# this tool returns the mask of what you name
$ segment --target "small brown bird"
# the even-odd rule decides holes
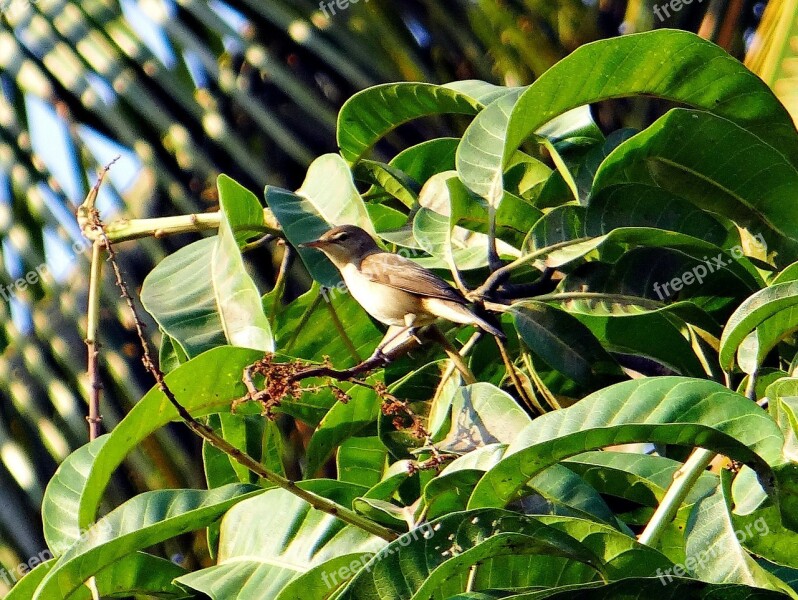
[[[366,231],[354,225],[342,225],[329,230],[317,240],[302,245],[321,250],[339,270],[349,290],[355,299],[372,317],[386,325],[410,329],[432,323],[438,317],[457,323],[474,325],[495,336],[504,338],[504,333],[469,310],[466,298],[456,289],[427,269],[402,256],[383,251]]]

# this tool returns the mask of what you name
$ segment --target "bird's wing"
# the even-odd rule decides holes
[[[463,304],[467,301],[456,289],[427,269],[402,256],[390,253],[382,252],[365,256],[360,265],[360,272],[372,281],[402,290],[416,295],[443,299]]]

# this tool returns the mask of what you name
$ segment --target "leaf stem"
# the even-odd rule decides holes
[[[645,529],[638,538],[639,543],[654,547],[663,533],[665,528],[672,520],[692,487],[717,455],[713,452],[705,449],[697,448],[688,459],[673,475],[673,481]]]
[[[512,262],[494,271],[483,284],[476,290],[470,294],[470,297],[480,299],[492,294],[498,286],[506,280],[514,270],[556,250],[583,243],[591,239],[586,237],[562,242],[537,250],[520,257]]]
[[[89,412],[87,419],[89,426],[89,439],[94,440],[99,437],[102,418],[100,411],[100,400],[102,385],[99,370],[99,352],[100,344],[98,339],[100,312],[100,291],[102,276],[102,266],[103,262],[102,251],[103,243],[95,241],[92,248],[92,255],[89,286],[86,345],[88,354],[87,359],[87,371],[89,383]]]

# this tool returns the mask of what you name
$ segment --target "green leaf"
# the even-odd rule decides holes
[[[421,186],[415,181],[400,170],[390,165],[370,160],[361,160],[355,167],[354,172],[357,179],[373,185],[378,186],[391,196],[399,200],[408,207],[412,208],[417,204],[418,196]],[[366,195],[373,195],[372,189]]]
[[[347,440],[340,445],[337,452],[336,461],[338,480],[355,484],[373,489],[377,485],[381,482],[387,463],[388,451],[377,436],[369,437],[354,437]]]
[[[151,314],[158,324],[180,347],[189,358],[193,358],[206,351],[226,343],[222,324],[212,283],[211,259],[216,243],[216,237],[200,240],[182,248],[165,258],[148,274],[143,283],[140,295],[142,305]],[[174,290],[181,290],[178,295]]]
[[[773,285],[754,294],[741,304],[728,320],[724,329],[720,345],[719,358],[722,369],[730,372],[734,366],[736,353],[748,335],[780,312],[787,310],[798,304],[798,282],[787,282]]]
[[[786,458],[792,461],[798,462],[798,379],[785,377],[777,380],[767,387],[765,394],[769,404],[769,412],[778,425],[784,437],[785,441],[783,452]]]
[[[601,560],[584,545],[565,533],[541,523],[535,519],[506,511],[488,509],[456,513],[435,520],[404,535],[387,546],[356,575],[339,596],[340,600],[362,598],[394,600],[432,598],[437,588],[441,591],[434,597],[446,597],[466,589],[470,567],[475,566],[474,580],[482,587],[482,581],[510,572],[509,564],[527,565],[526,569],[534,573],[537,569],[529,568],[530,563],[536,566],[540,554],[540,566],[554,567],[547,559],[554,557],[572,559],[588,566],[580,575],[591,578],[595,569],[601,569]]]
[[[234,234],[238,247],[242,247],[250,238],[262,235],[263,215],[263,209],[255,194],[242,186],[227,175],[221,174],[217,179],[217,188],[224,217]],[[261,225],[261,229],[256,228]]]
[[[423,186],[426,181],[436,174],[455,169],[455,154],[460,140],[456,138],[437,138],[413,146],[402,151],[390,162],[391,166],[401,171]]]
[[[753,132],[725,118],[705,112],[674,108],[650,127],[618,147],[601,165],[594,183],[594,194],[610,186],[628,183],[643,184],[662,188],[692,202],[703,209],[723,215],[757,233],[768,229],[792,239],[798,239],[798,218],[792,208],[791,189],[798,184],[798,169],[785,157],[783,147],[770,145]]]
[[[503,96],[489,105],[468,128],[458,147],[456,158],[457,171],[466,186],[477,195],[485,199],[490,206],[498,207],[503,197],[503,162],[496,163],[503,157],[496,155],[497,151],[501,151],[499,145],[508,130],[512,112],[521,95],[521,91],[517,90]]]
[[[256,600],[276,597],[290,581],[313,568],[343,555],[368,556],[359,564],[363,564],[386,543],[325,513],[312,509],[307,503],[286,491],[279,489],[273,489],[239,504],[228,512],[222,522],[219,554],[217,565],[180,577],[179,583],[208,595],[214,600]],[[317,594],[334,589],[333,585],[325,586],[323,576],[320,583],[307,590]],[[326,573],[330,582],[335,571],[318,570],[319,575]],[[317,482],[303,482],[300,486],[312,488]],[[303,598],[325,598],[323,594]],[[327,482],[341,487],[338,482]]]
[[[722,248],[730,235],[721,222],[710,213],[699,208],[694,204],[665,189],[648,185],[632,183],[624,185],[608,187],[591,197],[585,216],[585,232],[590,236],[597,236],[608,233],[614,229],[626,227],[645,227],[673,231],[706,241]]]
[[[263,223],[263,209],[253,194],[225,175],[220,175],[217,182],[221,206],[221,218],[218,236],[204,239],[184,247],[161,261],[150,273],[144,281],[141,292],[142,304],[176,345],[174,352],[192,358],[209,349],[229,343],[273,352],[274,346],[270,325],[263,312],[259,293],[245,269],[239,250],[249,237],[260,234]]]
[[[686,551],[687,557],[684,567],[698,579],[715,583],[731,583],[746,584],[769,589],[786,592],[793,598],[798,597],[788,586],[759,566],[740,544],[747,534],[743,531],[738,533],[734,528],[728,503],[729,492],[726,485],[722,484],[716,492],[699,501],[693,511],[686,533]],[[726,471],[720,478],[730,483],[730,474]]]
[[[326,289],[316,284],[307,292],[294,300],[277,315],[275,329],[279,351],[288,355],[301,357],[305,360],[322,362],[327,355],[333,365],[339,368],[351,366],[370,356],[383,336],[368,315],[351,295],[342,283],[334,288]]]
[[[480,382],[459,388],[452,399],[451,411],[452,415],[452,425],[447,437],[437,445],[444,451],[462,453],[497,442],[510,443],[532,420],[511,396],[496,386],[484,382]]]
[[[561,465],[554,465],[531,479],[524,493],[529,495],[519,504],[519,509],[528,514],[551,514],[586,517],[616,524],[616,518],[596,491],[588,485],[577,475]],[[442,472],[424,487],[423,493],[428,519],[465,509],[471,492],[485,472],[491,469],[505,454],[508,444],[488,444],[458,458],[445,467]],[[505,436],[511,439],[518,435]]]
[[[56,558],[61,555],[80,538],[84,531],[78,519],[78,509],[80,501],[80,494],[84,487],[89,474],[100,451],[108,441],[110,435],[106,434],[79,448],[69,455],[59,467],[47,486],[42,503],[42,515],[44,536],[48,547]]]
[[[389,132],[404,123],[420,117],[444,114],[455,114],[474,115],[482,108],[483,104],[468,94],[444,86],[422,83],[407,82],[385,84],[371,87],[356,94],[346,101],[340,111],[338,116],[337,139],[342,155],[349,163],[354,164],[367,153],[374,144]],[[483,88],[468,90],[474,93],[485,93]]]
[[[148,547],[185,532],[205,527],[223,514],[236,503],[254,494],[262,493],[262,489],[252,486],[233,485],[209,491],[189,490],[175,490],[148,492],[139,495],[120,506],[93,525],[90,532],[70,548],[47,574],[37,589],[33,600],[46,600],[50,598],[66,596],[81,586],[87,579],[131,552]]]
[[[576,586],[565,586],[543,591],[509,596],[513,600],[615,600],[619,598],[642,599],[654,597],[658,600],[779,600],[785,598],[782,593],[745,585],[727,584],[713,584],[685,578],[661,577],[631,578],[605,584],[592,584]]]
[[[230,345],[255,349],[265,352],[273,352],[276,347],[269,322],[264,312],[259,291],[246,271],[240,251],[227,218],[227,207],[222,200],[222,217],[211,260],[211,269],[213,288],[217,308],[226,340]],[[162,280],[161,285],[166,285]]]
[[[563,464],[581,476],[586,482],[595,487],[603,494],[616,496],[645,506],[656,507],[662,499],[673,481],[675,472],[681,467],[682,463],[665,457],[624,452],[604,451],[594,451],[585,453],[566,460]],[[705,472],[691,489],[684,502],[689,505],[714,491],[718,484],[717,476],[709,472]]]
[[[581,324],[577,319],[565,312],[542,302],[530,300],[514,304],[509,311],[512,315],[518,334],[528,348],[542,359],[547,365],[584,386],[590,386],[596,377],[621,376],[622,372],[616,362],[604,349],[588,328]]]
[[[191,597],[187,593],[172,583],[174,579],[185,573],[185,569],[170,561],[141,552],[136,552],[122,558],[100,571],[95,577],[95,584],[101,597],[120,597],[132,595],[144,595],[166,599],[179,599]],[[35,591],[48,573],[58,562],[54,559],[41,564],[17,583],[4,600],[29,600],[34,597]],[[88,587],[83,586],[68,596],[67,600],[92,600],[92,595]]]
[[[502,188],[502,173],[510,158],[526,138],[552,119],[574,108],[606,99],[637,95],[650,95],[705,109],[744,126],[750,131],[775,147],[780,148],[791,158],[798,157],[798,141],[792,121],[786,110],[762,81],[719,47],[691,33],[671,30],[658,30],[604,40],[582,46],[551,68],[533,83],[511,108],[512,114],[497,131],[494,116],[483,110],[469,127],[458,150],[458,173],[471,190],[486,199]]]
[[[766,482],[772,475],[771,466],[780,466],[783,438],[776,425],[763,410],[742,396],[714,382],[678,377],[660,377],[619,383],[590,395],[571,407],[539,417],[514,441],[505,457],[480,480],[469,502],[469,507],[503,506],[515,498],[524,485],[535,475],[556,462],[583,452],[617,444],[648,442],[704,447],[751,465]]]
[[[313,477],[340,443],[359,433],[368,426],[376,423],[380,413],[381,402],[373,390],[358,386],[354,386],[347,391],[351,398],[347,403],[337,402],[327,413],[312,436],[307,449],[307,465],[305,470],[306,476]]]

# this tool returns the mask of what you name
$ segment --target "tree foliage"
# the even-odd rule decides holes
[[[588,44],[563,59],[528,87],[503,87],[472,80],[446,85],[401,83],[372,87],[353,96],[341,109],[336,130],[341,152],[316,158],[296,192],[266,185],[263,201],[227,176],[219,177],[218,234],[187,245],[155,265],[142,287],[142,303],[162,330],[161,359],[168,387],[186,411],[260,464],[255,474],[207,440],[203,451],[207,490],[173,489],[140,494],[100,518],[101,503],[112,474],[128,453],[179,415],[161,387],[152,388],[112,431],[68,456],[45,492],[43,520],[54,559],[25,577],[9,598],[88,598],[84,584],[90,577],[103,595],[233,598],[613,598],[624,594],[691,597],[795,597],[798,470],[795,460],[795,289],[798,229],[792,204],[798,157],[798,134],[787,112],[762,82],[718,47],[686,32],[665,30]],[[308,292],[291,299],[280,281],[269,291],[258,289],[247,268],[246,251],[266,232],[294,248],[345,222],[373,231],[380,243],[465,286],[477,306],[500,321],[508,342],[442,323],[446,344],[460,350],[468,370],[457,369],[432,333],[424,331],[387,365],[361,367],[381,339],[381,331],[340,285],[337,271],[318,254],[299,248],[296,255],[313,282]],[[680,104],[642,131],[601,132],[586,105],[641,94]],[[461,138],[435,138],[409,147],[385,163],[371,153],[384,137],[411,120],[450,113],[470,120]],[[183,532],[205,530],[214,565],[183,571],[146,550]],[[107,227],[111,241],[128,238],[126,222]],[[296,444],[297,431],[310,431],[307,444]]]

